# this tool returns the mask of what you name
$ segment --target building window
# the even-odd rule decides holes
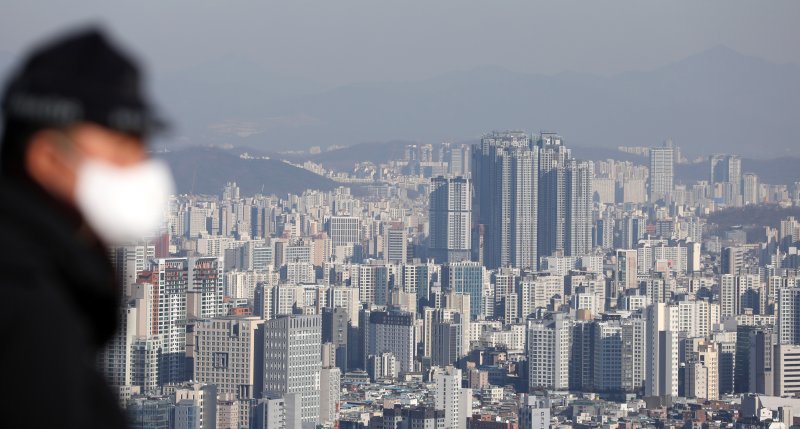
[[[224,352],[214,352],[212,356],[212,364],[214,368],[228,368],[228,353]]]

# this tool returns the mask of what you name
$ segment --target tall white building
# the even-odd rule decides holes
[[[303,424],[316,424],[319,419],[320,408],[321,334],[321,315],[286,315],[264,322],[264,390],[271,398],[289,393],[297,394],[300,402],[300,413]]]
[[[741,298],[742,292],[741,277],[730,274],[723,274],[720,279],[720,305],[721,319],[724,321],[739,314],[741,309]]]
[[[133,295],[125,299],[119,313],[119,328],[113,337],[108,341],[103,349],[98,355],[98,366],[109,384],[117,388],[125,386],[137,385],[134,379],[134,374],[138,371],[134,366],[135,346],[137,339],[146,337],[151,334],[152,302],[151,298],[153,286],[148,283],[132,285]]]
[[[434,381],[436,385],[435,400],[435,409],[444,411],[445,420],[444,429],[457,429],[466,427],[467,423],[467,418],[472,416],[472,389],[461,387],[461,370],[451,366],[447,366],[434,374]]]
[[[800,344],[800,287],[786,287],[777,289],[777,299],[778,315],[777,319],[778,329],[778,340],[780,344],[791,345],[796,345]]]
[[[320,411],[319,424],[333,424],[338,418],[341,387],[341,371],[338,367],[321,368],[320,379]]]
[[[742,177],[742,194],[743,204],[747,205],[750,204],[757,204],[760,202],[759,195],[759,179],[757,175],[752,173],[745,173]]]
[[[272,283],[272,269],[259,271],[250,270],[248,271],[229,271],[224,274],[224,291],[225,295],[234,298],[238,298],[247,299],[253,301],[255,292],[256,285],[261,282]]]
[[[680,301],[675,304],[678,308],[678,316],[679,314],[678,327],[679,331],[684,332],[687,338],[704,338],[709,336],[712,332],[713,327],[721,322],[720,315],[720,307],[718,303],[711,303],[706,300],[685,300]]]
[[[149,264],[151,259],[155,258],[155,246],[148,244],[137,244],[124,246],[113,249],[113,255],[112,260],[117,276],[120,287],[122,287],[124,295],[131,296],[131,287],[135,283],[139,274],[149,268]]]
[[[550,303],[563,301],[565,287],[564,276],[554,275],[539,274],[535,276],[526,276],[520,283],[519,288],[520,292],[519,297],[520,317],[526,318],[537,308],[547,309],[552,305]]]
[[[362,303],[370,304],[387,305],[389,282],[390,278],[388,269],[386,265],[363,264],[365,265],[358,265],[354,271],[355,277],[352,281],[353,285],[359,290],[359,296]]]
[[[571,332],[572,322],[562,313],[555,313],[551,318],[542,320],[529,320],[528,331],[528,350],[529,392],[544,390],[567,390],[569,386],[569,360],[571,352]]]
[[[679,342],[678,307],[660,303],[647,306],[646,312],[646,347],[647,353],[645,385],[645,396],[667,396],[678,397]]]
[[[162,355],[159,370],[159,384],[180,382],[185,380],[185,362],[187,307],[187,302],[189,262],[187,258],[160,258],[153,261],[152,271],[153,295],[153,301],[157,307],[155,316],[153,333],[161,336],[163,343]]]
[[[370,312],[368,319],[369,324],[366,328],[365,358],[371,355],[378,356],[386,352],[392,353],[397,360],[401,374],[414,371],[415,339],[415,333],[414,314],[407,312],[389,310],[391,311],[378,311]]]
[[[672,193],[674,185],[674,155],[673,148],[668,147],[650,148],[649,195],[650,201],[654,202],[667,197]]]
[[[186,266],[187,293],[186,314],[188,319],[203,319],[221,316],[225,314],[225,309],[223,304],[224,290],[224,266],[222,258],[216,257],[200,257],[198,258],[188,258]]]
[[[342,308],[346,309],[350,321],[354,326],[358,326],[358,311],[360,307],[359,290],[353,287],[337,286],[333,286],[328,289],[328,296],[327,303],[329,308]]]
[[[638,392],[642,387],[646,377],[647,358],[646,354],[647,350],[646,343],[647,339],[646,332],[646,320],[642,319],[629,318],[621,321],[622,331],[621,329],[622,345],[620,358],[621,368],[621,387],[623,391],[630,392]]]
[[[710,184],[721,186],[723,201],[727,204],[740,206],[740,200],[742,184],[741,157],[734,155],[714,155],[710,157]]]
[[[407,234],[406,230],[401,222],[399,222],[384,227],[383,234],[383,260],[387,263],[401,264],[406,262],[408,254],[407,249],[408,245]]]
[[[687,351],[688,357],[686,364],[685,377],[686,397],[710,400],[719,400],[719,370],[718,359],[719,351],[715,343],[702,340],[692,342],[693,350]]]

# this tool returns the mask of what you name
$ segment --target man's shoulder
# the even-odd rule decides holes
[[[0,250],[0,266],[4,273],[25,271],[29,271],[32,273],[46,271],[50,268],[51,264],[47,250],[47,244],[33,235],[23,226],[4,216],[4,211],[0,209]]]
[[[29,272],[33,270],[46,273],[54,270],[57,263],[58,249],[69,249],[69,233],[58,218],[62,215],[52,207],[41,202],[41,198],[37,197],[33,191],[28,191],[25,187],[0,180],[0,200],[4,200],[0,207],[0,267],[4,272],[15,271]]]

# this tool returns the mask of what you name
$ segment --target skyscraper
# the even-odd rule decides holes
[[[297,394],[300,401],[301,419],[304,424],[316,424],[319,418],[320,406],[319,397],[321,362],[320,356],[321,344],[321,319],[319,315],[286,315],[264,322],[264,390],[268,397],[275,397],[290,393]]]
[[[153,301],[158,310],[154,311],[153,334],[162,336],[163,348],[159,365],[159,384],[175,383],[187,380],[185,369],[185,358],[187,309],[190,263],[189,258],[164,258],[153,260],[152,271],[149,276],[143,274],[153,285]]]
[[[594,322],[592,355],[593,359],[593,389],[600,392],[607,391],[618,391],[622,390],[623,373],[630,371],[631,367],[622,367],[630,362],[621,360],[623,353],[623,326],[616,320]]]
[[[473,318],[481,313],[481,305],[483,294],[483,281],[485,268],[476,262],[468,262],[458,262],[449,264],[442,267],[442,286],[447,290],[462,294],[466,294],[470,296],[470,312],[469,316]]]
[[[431,361],[433,365],[440,366],[455,365],[457,361],[464,353],[462,349],[463,345],[463,336],[467,335],[464,331],[461,318],[466,317],[460,313],[439,309],[434,310],[432,328],[431,327],[432,346]]]
[[[330,424],[338,420],[338,409],[340,400],[341,388],[341,370],[337,367],[325,367],[321,369],[320,380],[320,422],[324,424]]]
[[[757,204],[760,202],[759,195],[759,179],[757,175],[752,173],[745,173],[742,177],[742,202],[744,205],[753,204]]]
[[[459,145],[446,142],[443,146],[442,160],[448,164],[448,170],[450,175],[455,176],[461,176],[468,177],[470,169],[470,148],[466,145]]]
[[[679,343],[678,338],[678,307],[660,303],[647,306],[646,313],[646,360],[645,396],[660,397],[672,396],[677,398],[678,394]]]
[[[225,310],[223,306],[224,288],[224,278],[223,273],[224,265],[221,257],[201,257],[199,258],[188,258],[188,272],[187,301],[186,305],[187,319],[205,319],[225,315]]]
[[[467,426],[467,417],[472,417],[472,393],[471,389],[461,387],[461,370],[451,366],[447,366],[434,374],[434,380],[436,385],[435,400],[435,406],[436,410],[444,410],[445,420],[443,428],[447,429],[452,429],[463,428]]]
[[[529,392],[540,390],[565,390],[569,388],[569,375],[570,371],[569,364],[571,352],[572,322],[564,313],[555,313],[544,319],[528,321],[528,349],[527,354],[529,365]]]
[[[383,258],[385,262],[398,264],[401,263],[405,263],[407,259],[407,237],[406,230],[401,222],[385,225],[384,226],[384,239]]]
[[[226,317],[200,321],[194,325],[195,338],[194,379],[200,383],[215,384],[219,393],[230,393],[240,400],[252,399],[261,396],[263,377],[263,332],[259,329],[264,321],[257,317]]]
[[[741,196],[742,184],[741,157],[734,155],[714,155],[710,157],[710,183],[713,185],[721,185],[723,201],[729,204],[739,205],[739,197]]]
[[[144,282],[131,285],[131,295],[127,296],[119,314],[119,326],[117,332],[106,344],[98,356],[98,365],[109,384],[116,388],[122,388],[133,385],[138,386],[145,392],[154,389],[157,385],[157,377],[152,377],[148,380],[140,376],[144,369],[149,366],[157,368],[157,358],[136,363],[138,344],[150,340],[159,340],[158,336],[152,336],[153,308],[153,284]]]
[[[386,352],[393,353],[398,362],[400,373],[413,372],[414,366],[415,343],[414,338],[414,315],[410,313],[396,310],[369,312],[368,325],[364,327],[366,331],[365,342],[365,358],[371,355],[376,356]]]
[[[476,197],[473,202],[473,211],[476,229],[483,232],[483,261],[488,268],[511,266],[519,268],[537,269],[540,256],[550,256],[557,252],[567,255],[580,255],[588,253],[592,246],[592,196],[593,164],[575,161],[559,135],[552,133],[541,133],[533,143],[526,133],[514,132],[488,134],[473,150],[473,177]]]
[[[669,147],[650,148],[649,197],[651,203],[669,197],[673,191],[674,183],[674,156],[673,149]]]
[[[618,249],[616,252],[616,268],[614,272],[614,287],[617,289],[634,289],[638,287],[637,276],[637,251],[630,249]]]
[[[622,329],[622,345],[620,358],[622,367],[621,378],[621,387],[623,391],[632,392],[636,392],[641,389],[646,377],[646,321],[643,319],[629,318],[621,321]]]
[[[390,283],[390,274],[387,265],[361,265],[358,267],[357,276],[354,280],[354,286],[359,289],[359,298],[362,303],[382,305],[387,305]]]
[[[568,164],[565,177],[566,205],[566,218],[564,255],[576,256],[585,255],[592,250],[592,185],[594,173],[594,168],[592,162],[578,162],[571,159]]]
[[[720,310],[720,317],[722,322],[741,313],[741,299],[743,291],[742,277],[737,275],[727,274],[723,274],[720,279],[720,290],[719,294]]]
[[[710,400],[715,400],[719,399],[719,389],[718,350],[715,343],[704,340],[696,340],[691,342],[693,349],[687,351],[688,356],[685,375],[686,397]]]
[[[141,244],[122,246],[114,248],[112,261],[114,265],[117,276],[118,283],[123,289],[123,293],[127,296],[131,296],[131,287],[136,281],[139,273],[149,268],[149,261],[155,257],[155,245]]]
[[[566,235],[567,221],[567,198],[565,178],[566,166],[571,157],[571,151],[565,146],[561,137],[552,133],[542,133],[536,143],[539,150],[538,207],[538,256],[550,256],[556,251],[564,252]]]
[[[447,178],[439,176],[431,179],[431,191],[429,203],[430,256],[440,263],[469,260],[472,241],[471,233],[472,223],[472,186],[470,180],[462,177]]]
[[[485,265],[489,268],[512,265],[523,268],[536,268],[538,259],[537,242],[538,149],[531,146],[529,136],[523,132],[512,131],[501,133],[497,132],[484,136],[480,144],[473,148],[473,177],[476,197],[473,201],[473,218],[476,229],[483,228],[484,250],[483,255]]]
[[[720,270],[722,274],[731,274],[736,275],[740,274],[744,264],[744,253],[745,249],[742,247],[723,247],[721,254]]]
[[[792,345],[800,345],[800,288],[795,287],[778,288],[777,300],[778,314],[777,323],[778,321],[778,340],[779,344]]]

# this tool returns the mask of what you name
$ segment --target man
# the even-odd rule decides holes
[[[126,426],[116,396],[96,369],[96,353],[116,331],[121,293],[104,245],[140,238],[158,226],[172,188],[169,172],[162,163],[148,159],[144,139],[160,127],[141,91],[139,73],[134,63],[110,44],[98,30],[88,29],[65,36],[34,51],[9,80],[2,98],[3,132],[0,144],[0,273],[0,338],[4,344],[0,357],[3,427],[115,428]]]

